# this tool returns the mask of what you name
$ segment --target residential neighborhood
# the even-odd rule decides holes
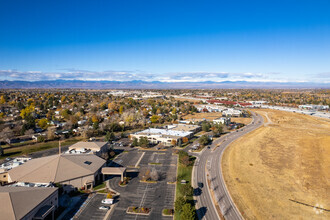
[[[178,96],[177,91],[150,91],[150,92],[114,90],[109,92],[56,91],[52,93],[37,93],[30,91],[18,92],[10,92],[3,95],[1,107],[2,116],[1,121],[1,155],[0,170],[1,196],[5,197],[26,194],[37,198],[23,211],[17,212],[16,209],[23,210],[17,202],[13,201],[10,207],[1,207],[0,212],[7,212],[13,219],[83,219],[87,216],[98,219],[123,218],[137,212],[143,212],[155,219],[169,219],[175,212],[183,214],[176,204],[181,198],[174,194],[175,190],[179,190],[181,195],[188,198],[193,195],[183,191],[185,185],[192,187],[188,177],[179,176],[180,166],[192,168],[193,160],[211,144],[226,134],[239,131],[252,121],[250,109],[273,107],[278,108],[269,101],[230,101],[233,94],[244,93],[240,90],[233,93],[221,93],[218,99],[214,92],[200,93],[194,91]],[[317,115],[318,110],[325,115],[330,114],[325,106],[299,105],[296,112],[309,111]],[[166,203],[156,205],[147,201],[157,195],[157,191],[167,191]],[[144,204],[143,195],[137,189],[150,193],[150,197]],[[128,203],[127,198],[135,194],[140,196]],[[290,104],[286,107],[280,104],[281,108],[294,109]],[[191,204],[190,200],[184,199],[184,203]],[[120,210],[125,208],[129,211],[124,213]],[[122,191],[123,187],[127,187],[128,191]]]

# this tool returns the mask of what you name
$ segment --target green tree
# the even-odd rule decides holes
[[[69,109],[65,109],[61,111],[61,116],[66,119],[68,119],[71,114],[71,111]]]
[[[99,122],[94,122],[93,124],[93,128],[94,130],[98,130],[99,126]]]
[[[149,146],[149,142],[147,138],[148,137],[140,137],[139,142],[139,146],[145,148]]]
[[[138,139],[134,137],[132,143],[132,145],[133,147],[138,146],[139,142],[138,144]]]
[[[211,127],[210,124],[206,122],[205,121],[202,125],[202,130],[206,132],[210,132],[209,131]]]
[[[218,137],[220,136],[223,131],[223,127],[222,124],[218,123],[216,123],[212,129],[213,136]]]
[[[113,132],[109,132],[109,130],[106,134],[105,139],[107,142],[113,142],[111,141],[115,140],[115,136]]]
[[[208,136],[207,135],[203,135],[199,138],[198,142],[202,145],[204,146],[208,144],[209,142],[210,141]]]
[[[196,213],[194,207],[189,203],[187,203],[182,206],[182,211],[180,215],[180,219],[185,220],[194,220],[196,217]]]
[[[175,211],[180,213],[182,210],[183,205],[186,204],[186,199],[183,197],[178,197],[175,202]]]
[[[185,195],[183,196],[192,196],[193,194],[193,187],[190,186],[192,185],[187,184],[185,185],[183,185],[181,189],[183,194]]]

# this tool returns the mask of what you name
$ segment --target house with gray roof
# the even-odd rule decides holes
[[[54,187],[0,187],[0,199],[1,203],[0,208],[0,219],[13,220],[19,219],[26,220],[34,219],[37,220],[50,219],[54,219],[54,213],[58,206],[58,189]]]

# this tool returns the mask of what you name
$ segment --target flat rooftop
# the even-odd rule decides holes
[[[168,129],[175,131],[191,132],[199,128],[201,126],[196,125],[182,124],[177,124],[173,125],[170,125],[169,124]]]
[[[178,130],[164,129],[151,128],[138,132],[134,133],[137,135],[164,135],[169,136],[184,137],[188,136],[192,134],[192,132],[188,131],[180,131]]]

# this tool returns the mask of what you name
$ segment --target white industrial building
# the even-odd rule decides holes
[[[299,109],[315,110],[328,110],[329,108],[329,106],[327,105],[301,105],[297,106],[299,107]]]
[[[154,144],[158,144],[161,143],[167,146],[171,146],[173,141],[177,142],[176,143],[181,139],[185,137],[189,139],[190,138],[192,137],[195,132],[199,131],[201,127],[197,125],[196,125],[174,124],[173,125],[169,125],[165,128],[151,128],[141,131],[135,133],[131,135],[131,139],[135,138],[139,139],[142,137],[147,137],[150,143]]]
[[[225,125],[229,125],[231,121],[231,118],[228,118],[223,117],[215,119],[212,121],[215,123],[220,123]]]
[[[235,109],[230,108],[228,109],[227,109],[222,112],[223,116],[230,117],[240,117],[240,116],[242,113],[242,111]]]

